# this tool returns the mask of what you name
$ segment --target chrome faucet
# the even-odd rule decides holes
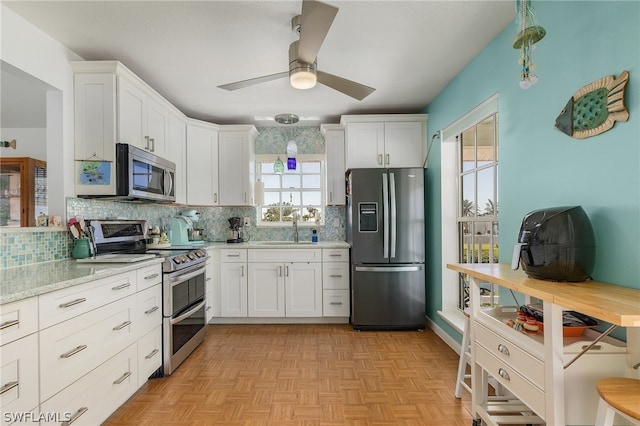
[[[292,214],[294,231],[293,238],[295,243],[298,243],[299,241],[298,227],[297,222],[298,218],[298,214],[297,212],[293,212]]]

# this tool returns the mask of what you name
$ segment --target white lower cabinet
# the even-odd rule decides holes
[[[221,249],[220,279],[220,295],[221,317],[246,317],[248,313],[247,296],[248,275],[247,272],[247,249]]]
[[[209,258],[206,263],[205,278],[205,300],[206,304],[205,319],[208,324],[212,318],[221,316],[220,289],[220,275],[219,271],[220,267],[220,261],[219,250],[207,249],[209,256]]]
[[[322,267],[321,263],[290,263],[284,265],[285,275],[285,305],[286,317],[322,317]]]
[[[133,343],[135,337],[132,322],[134,316],[133,309],[133,298],[126,298],[81,315],[46,329],[40,331],[40,346],[43,350],[40,355],[40,377],[41,399],[47,399],[81,377],[125,347]]]
[[[0,349],[0,410],[3,414],[2,419],[2,425],[8,425],[19,419],[15,417],[28,412],[37,408],[39,402],[38,393],[38,349],[37,332],[4,345]],[[27,420],[22,423],[29,423]]]
[[[138,389],[137,352],[136,344],[132,344],[63,390],[41,404],[41,414],[56,414],[63,417],[51,422],[42,421],[40,425],[59,425],[61,420],[78,425],[97,425],[104,421]]]
[[[248,317],[285,317],[285,290],[284,267],[283,263],[248,263]]]
[[[162,364],[162,326],[158,324],[158,326],[139,339],[137,343],[138,374],[137,380],[138,382],[138,387],[142,386],[148,379]]]
[[[350,292],[349,288],[350,278],[349,249],[331,249],[329,250],[323,250],[323,275],[322,279],[323,293],[323,316],[328,317],[350,317]]]

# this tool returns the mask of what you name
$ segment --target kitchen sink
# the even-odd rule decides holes
[[[254,242],[254,244],[259,245],[267,245],[288,246],[307,245],[316,244],[310,241],[300,241],[296,243],[297,242],[289,241],[260,241],[258,242]]]

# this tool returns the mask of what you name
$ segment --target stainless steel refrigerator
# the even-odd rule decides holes
[[[347,206],[346,213],[347,239],[351,246],[351,323],[356,330],[377,329],[421,329],[425,328],[424,201],[424,178],[422,168],[402,168],[398,169],[352,169],[347,172]]]

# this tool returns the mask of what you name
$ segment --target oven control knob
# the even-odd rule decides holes
[[[184,255],[180,255],[181,262],[184,263],[188,262],[189,261],[188,257]]]
[[[190,259],[193,260],[197,257],[191,252],[189,254],[188,252],[186,256]]]
[[[172,257],[174,258],[172,259],[174,263],[178,264],[182,263],[181,258],[180,260],[179,256],[174,256],[176,257]]]

